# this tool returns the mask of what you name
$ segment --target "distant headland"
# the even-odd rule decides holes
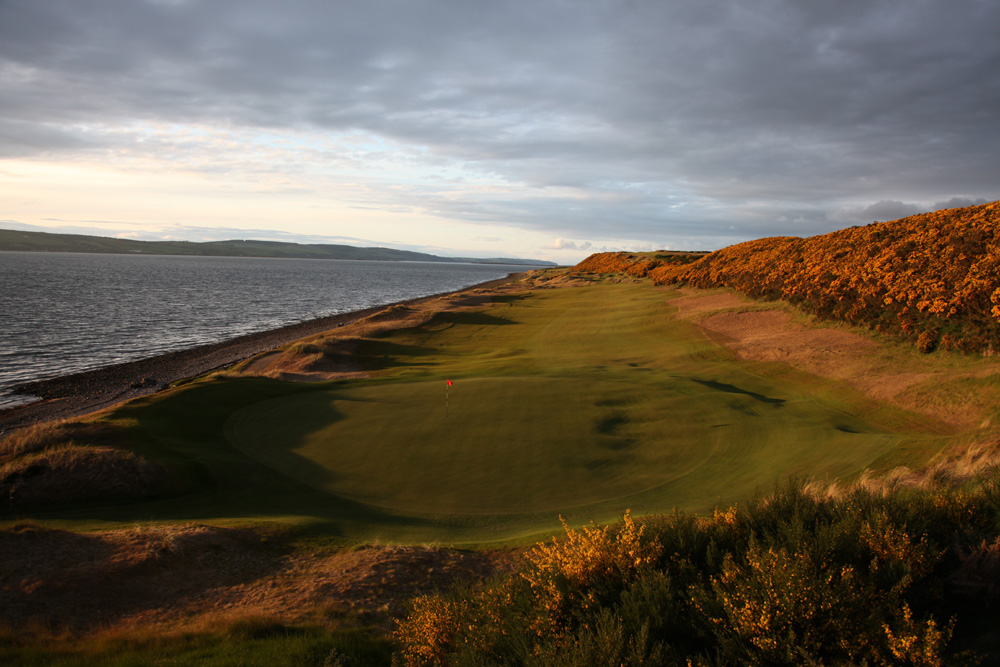
[[[131,254],[248,257],[271,258],[331,259],[400,261],[415,261],[542,266],[556,266],[555,262],[517,258],[483,258],[447,257],[417,252],[378,247],[359,247],[335,244],[309,244],[256,240],[233,240],[206,242],[176,241],[143,241],[95,236],[0,229],[0,251]]]

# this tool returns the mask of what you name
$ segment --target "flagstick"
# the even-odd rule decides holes
[[[446,418],[448,417],[449,405],[449,399],[450,387],[452,386],[452,382],[450,379],[446,379]]]

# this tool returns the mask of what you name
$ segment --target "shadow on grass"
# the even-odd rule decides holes
[[[199,527],[160,528],[154,527],[133,527],[123,535],[80,534],[69,531],[21,524],[8,530],[0,530],[0,554],[5,555],[2,565],[14,579],[31,581],[31,587],[15,586],[5,591],[0,607],[0,616],[11,622],[80,631],[104,626],[137,613],[161,607],[177,606],[201,598],[209,589],[221,586],[236,586],[254,581],[264,571],[277,568],[288,548],[281,538],[265,541],[253,530]]]
[[[497,294],[491,297],[492,302],[500,304],[513,305],[519,302],[533,297],[534,295],[529,292],[524,292],[520,293]]]
[[[745,395],[760,402],[780,406],[787,401],[784,399],[768,397],[761,394],[740,388],[736,386],[711,380],[702,380],[695,378],[690,378],[693,382],[717,391],[728,393]]]
[[[445,312],[440,314],[435,318],[435,322],[444,323],[450,323],[460,326],[464,325],[479,326],[497,326],[517,324],[515,320],[499,317],[486,312]]]
[[[429,363],[421,363],[415,359],[436,354],[436,350],[416,345],[404,344],[386,340],[371,340],[365,342],[359,347],[356,358],[365,370],[383,370],[401,365],[404,359],[407,367],[415,367],[433,365]]]
[[[105,417],[107,421],[123,424],[122,433],[136,453],[170,469],[177,481],[171,494],[138,502],[118,503],[97,502],[50,505],[33,510],[18,510],[17,516],[84,521],[131,521],[278,520],[291,517],[328,522],[327,536],[343,536],[343,522],[367,524],[389,528],[409,528],[434,525],[436,521],[398,514],[392,511],[352,501],[317,488],[267,466],[241,451],[226,438],[226,425],[233,413],[265,400],[318,391],[329,392],[329,384],[305,385],[255,378],[213,380],[127,404]],[[310,468],[316,474],[323,475],[329,472]],[[320,468],[316,464],[303,459],[305,465]]]

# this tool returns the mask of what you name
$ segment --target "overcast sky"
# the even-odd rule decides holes
[[[0,227],[58,229],[136,238],[259,238],[404,247],[451,255],[540,257],[568,263],[601,249],[711,249],[766,235],[810,235],[944,207],[1000,199],[1000,2],[989,0],[283,0],[0,0]]]

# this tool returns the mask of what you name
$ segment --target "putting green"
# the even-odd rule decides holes
[[[238,411],[227,423],[227,436],[240,450],[269,467],[336,496],[397,511],[455,515],[551,512],[644,495],[722,464],[756,472],[774,466],[787,469],[791,459],[820,466],[832,463],[856,465],[856,457],[871,459],[895,439],[880,433],[864,433],[861,423],[808,403],[788,406],[784,399],[766,397],[716,382],[678,377],[655,389],[644,383],[550,377],[466,378],[447,391],[444,381],[360,385],[269,400]]]

